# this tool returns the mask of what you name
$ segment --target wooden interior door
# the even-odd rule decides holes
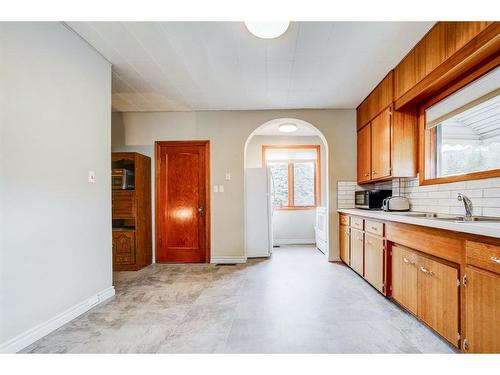
[[[156,142],[156,262],[180,262],[201,263],[210,261],[209,252],[209,227],[210,223],[209,196],[209,141],[174,141],[170,142]]]
[[[458,345],[459,321],[458,323],[459,306],[458,269],[427,258],[419,256],[418,263],[418,286],[417,290],[418,300],[418,317],[450,342],[456,346]]]
[[[364,266],[365,272],[365,279],[377,289],[382,292],[384,287],[384,239],[380,237],[366,233],[365,234]]]
[[[371,124],[371,146],[372,172],[372,179],[377,179],[387,177],[391,175],[391,125],[390,106],[375,118],[373,120]]]
[[[340,243],[340,257],[343,262],[348,265],[350,264],[350,236],[349,227],[344,225],[340,225],[339,241]]]
[[[358,131],[357,136],[357,170],[358,182],[365,182],[371,180],[371,138],[371,125],[369,124],[364,127]]]
[[[392,288],[391,292],[392,298],[415,315],[417,314],[417,255],[398,245],[392,245],[392,261],[391,265],[392,271]]]
[[[364,234],[361,230],[351,228],[351,250],[350,265],[352,269],[362,276],[363,276],[363,263],[364,259],[363,252],[363,247],[364,243],[363,238]]]
[[[467,283],[465,287],[466,299],[466,331],[465,338],[467,341],[467,352],[474,353],[500,353],[500,275],[490,272],[477,269],[470,267],[466,267]]]

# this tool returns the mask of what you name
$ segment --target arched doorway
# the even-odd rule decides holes
[[[251,199],[256,182],[251,175],[252,169],[265,168],[267,159],[274,156],[264,156],[272,148],[278,148],[282,151],[296,149],[306,153],[317,146],[318,153],[317,166],[317,177],[316,183],[319,189],[314,205],[310,205],[306,207],[276,207],[276,179],[273,178],[275,173],[271,173],[271,184],[273,188],[267,189],[272,197],[271,206],[273,206],[272,217],[269,221],[271,226],[269,230],[272,234],[272,242],[288,244],[310,242],[311,232],[315,244],[316,238],[320,238],[317,247],[326,255],[325,259],[327,262],[329,255],[329,217],[328,213],[329,199],[328,175],[329,171],[328,160],[328,143],[322,132],[312,124],[303,120],[294,118],[277,118],[264,123],[254,130],[247,138],[244,148],[244,178],[245,200],[244,204],[245,214],[245,257],[253,257],[253,248],[249,255],[249,248],[255,247],[254,241],[257,232],[261,237],[264,230],[254,232],[252,224],[256,217],[251,211],[256,209],[255,202]],[[299,235],[295,238],[276,238],[281,235],[285,237],[291,237],[282,231],[285,216],[289,218],[293,215],[293,222],[298,224],[305,223],[298,228],[307,230],[307,234]],[[280,132],[280,126],[291,123],[297,128],[293,134]],[[260,215],[260,221],[264,220],[264,215]],[[295,189],[295,185],[288,190]],[[287,198],[290,199],[290,191]],[[249,200],[254,203],[249,204]]]

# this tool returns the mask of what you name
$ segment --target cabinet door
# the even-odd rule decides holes
[[[465,338],[467,341],[467,352],[476,353],[500,353],[500,275],[485,271],[468,267],[466,268],[467,284],[465,287],[466,295],[466,331]]]
[[[113,241],[113,263],[123,265],[128,265],[135,264],[135,233],[132,231],[113,231],[112,237]]]
[[[340,228],[339,238],[340,246],[340,257],[343,262],[348,265],[350,264],[350,238],[349,227],[345,226],[346,225],[341,225]]]
[[[417,255],[398,245],[393,245],[392,250],[392,298],[415,315],[417,314]]]
[[[377,179],[387,177],[391,175],[391,123],[390,108],[388,108],[374,118],[371,124],[371,145],[372,179]]]
[[[352,269],[362,276],[363,276],[363,263],[364,259],[363,252],[364,243],[363,238],[363,232],[359,230],[351,228],[351,250],[350,265]]]
[[[370,181],[371,177],[370,170],[371,172],[371,125],[369,124],[364,127],[358,131],[357,136],[357,170],[358,182],[363,182]]]
[[[385,246],[384,239],[380,237],[366,233],[365,234],[364,266],[365,271],[364,278],[377,289],[382,292],[384,288],[384,250]]]
[[[433,260],[419,256],[418,261],[418,286],[417,290],[418,298],[418,317],[454,345],[457,345],[459,328],[458,323],[459,305],[458,273],[457,269]]]

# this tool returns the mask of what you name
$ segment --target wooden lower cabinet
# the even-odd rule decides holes
[[[417,305],[417,315],[420,319],[454,345],[458,347],[459,333],[459,276],[458,269],[425,257],[419,256],[417,262],[418,270],[418,274],[417,278],[418,282],[417,289],[418,300]]]
[[[348,265],[350,265],[350,229],[349,227],[345,225],[340,225],[339,239],[340,257],[343,262]]]
[[[466,326],[464,351],[471,353],[500,353],[500,274],[493,273],[488,271],[482,270],[467,266],[466,271],[467,282],[465,287],[466,301]]]
[[[392,298],[408,310],[415,315],[417,315],[417,256],[403,247],[398,245],[393,245],[392,248]]]
[[[135,232],[132,230],[114,230],[112,234],[113,250],[113,263],[117,265],[130,265],[135,264],[136,259],[135,258],[136,251],[135,250]]]
[[[364,278],[377,289],[382,292],[384,292],[384,256],[385,242],[383,238],[371,234],[365,233],[364,265]]]
[[[351,228],[351,244],[350,261],[350,265],[352,269],[356,271],[359,275],[363,276],[364,274],[363,270],[364,256],[364,235],[362,231],[357,229]]]
[[[416,316],[455,346],[458,346],[459,334],[459,273],[458,269],[439,261],[434,260],[399,245],[392,245],[392,298]]]

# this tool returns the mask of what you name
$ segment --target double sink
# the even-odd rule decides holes
[[[477,216],[473,216],[468,218],[464,216],[451,215],[443,214],[432,213],[414,212],[391,212],[391,214],[417,218],[421,218],[453,222],[461,223],[482,222],[490,222],[494,223],[496,222],[500,223],[500,217]]]

